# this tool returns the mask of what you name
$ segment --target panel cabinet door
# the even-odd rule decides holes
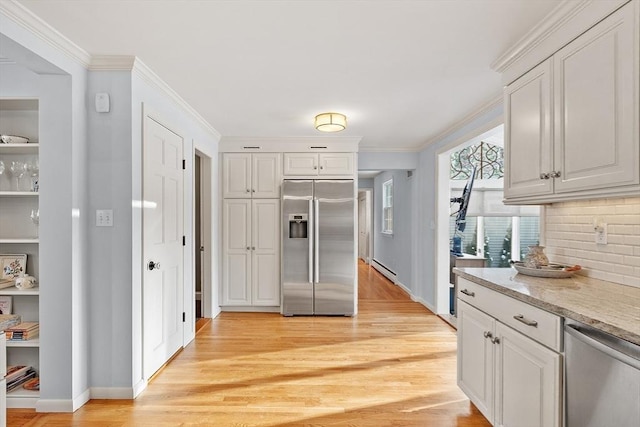
[[[252,182],[251,189],[253,198],[280,198],[281,170],[281,153],[261,153],[259,154],[252,154]]]
[[[222,291],[222,305],[251,305],[251,300],[251,243],[252,239],[251,232],[251,200],[229,199],[223,201],[223,225],[222,230],[223,238]]]
[[[496,417],[494,425],[498,426],[537,427],[552,427],[561,426],[561,359],[560,355],[528,338],[516,331],[496,321],[496,336],[500,339],[495,346],[496,352],[496,388],[495,413]]]
[[[312,176],[318,174],[318,153],[284,153],[284,175],[289,175]]]
[[[547,60],[533,69],[505,88],[505,150],[504,154],[505,170],[504,197],[510,198],[552,194],[554,181],[550,178],[544,179],[541,175],[553,171],[552,146],[552,124],[551,103],[552,97],[551,74],[551,60]]]
[[[354,155],[351,153],[319,153],[319,175],[353,175],[354,171]]]
[[[265,200],[253,200],[252,209],[252,304],[259,306],[280,306],[280,200],[271,199]]]
[[[458,300],[457,334],[458,346],[458,357],[457,362],[458,366],[457,379],[458,385],[488,420],[493,424],[494,408],[494,345],[491,341],[496,320],[461,300]]]
[[[245,153],[223,153],[223,174],[222,178],[223,192],[223,198],[251,198],[251,154]]]
[[[636,61],[638,48],[636,33],[637,25],[633,3],[629,3],[559,51],[554,55],[555,117],[555,156],[556,170],[560,172],[560,177],[555,179],[555,192],[559,193],[634,184],[640,183],[640,155],[638,139],[638,66]]]

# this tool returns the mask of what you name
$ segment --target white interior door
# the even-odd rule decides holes
[[[143,151],[143,195],[145,208],[143,210],[143,256],[144,263],[143,274],[143,325],[144,375],[147,380],[182,346],[183,340],[182,313],[183,309],[183,221],[183,139],[147,115],[144,120]]]

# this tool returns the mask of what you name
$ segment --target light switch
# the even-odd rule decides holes
[[[101,227],[109,227],[113,226],[113,210],[96,210],[96,226]]]

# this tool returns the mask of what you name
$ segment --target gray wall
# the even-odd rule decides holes
[[[368,178],[366,179],[359,179],[358,182],[358,188],[361,189],[369,189],[374,187],[374,179],[372,178]]]
[[[413,222],[414,198],[414,178],[408,178],[405,170],[398,171],[385,171],[374,177],[374,219],[373,223],[374,245],[373,258],[397,274],[397,281],[413,293],[415,288],[412,269],[414,252],[413,250],[415,234],[413,230],[415,226]],[[382,186],[388,179],[393,179],[393,235],[382,233]]]

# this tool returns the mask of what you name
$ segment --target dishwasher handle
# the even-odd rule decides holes
[[[640,347],[634,345],[623,340],[611,337],[604,340],[598,339],[603,335],[597,331],[593,331],[587,328],[580,327],[572,324],[567,324],[565,327],[565,332],[572,337],[595,348],[605,354],[636,369],[640,369]]]

